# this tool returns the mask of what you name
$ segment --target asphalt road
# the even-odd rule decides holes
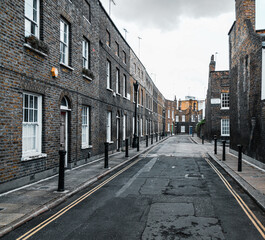
[[[115,239],[129,240],[134,239],[208,239],[255,240],[264,239],[255,226],[223,182],[207,161],[202,148],[191,142],[188,136],[175,136],[160,144],[147,154],[140,157],[130,168],[114,173],[101,181],[70,199],[64,204],[30,221],[2,238],[5,239],[16,239],[31,230],[32,236],[28,239],[98,239],[102,240]],[[231,186],[256,216],[261,223],[265,223],[265,214],[234,181],[215,165]],[[40,224],[40,227],[32,230],[32,229]],[[86,197],[79,199],[82,195]]]

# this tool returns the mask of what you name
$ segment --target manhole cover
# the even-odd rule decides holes
[[[200,179],[201,177],[203,180],[204,176],[204,175],[192,173],[188,174],[186,174],[185,177],[186,178]]]

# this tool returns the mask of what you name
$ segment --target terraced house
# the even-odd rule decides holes
[[[66,150],[65,165],[68,169],[90,161],[103,154],[104,142],[110,142],[110,152],[120,151],[124,146],[124,139],[129,138],[131,143],[134,130],[134,101],[138,101],[138,131],[140,136],[162,131],[162,111],[165,99],[156,87],[143,66],[104,9],[100,1],[96,0],[2,0],[0,4],[0,29],[0,97],[1,101],[0,112],[0,181],[1,185],[0,192],[20,186],[57,173],[59,157],[58,151],[62,149]],[[133,96],[132,82],[137,80],[140,84],[137,100]]]

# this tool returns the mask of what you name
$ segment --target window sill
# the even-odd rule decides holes
[[[92,81],[93,79],[83,74],[83,76],[82,74],[83,78],[88,79],[86,80]]]
[[[24,47],[29,49],[36,53],[37,53],[42,56],[45,57],[49,56],[48,55],[30,46],[29,44],[25,43],[23,45]]]
[[[90,145],[86,146],[82,146],[81,148],[82,150],[86,149],[90,149],[93,148],[93,145]]]
[[[108,91],[113,92],[113,90],[109,88],[106,88]]]
[[[72,71],[74,71],[74,68],[71,67],[61,62],[60,61],[60,65]]]
[[[222,110],[229,110],[229,107],[224,107],[222,108],[220,109]]]
[[[112,144],[114,143],[114,141],[110,141],[108,142],[107,140],[107,143]]]
[[[121,94],[120,93],[116,93],[116,95],[121,96]]]
[[[26,161],[38,159],[47,157],[47,154],[41,153],[39,154],[29,156],[25,156],[21,158],[21,161]]]

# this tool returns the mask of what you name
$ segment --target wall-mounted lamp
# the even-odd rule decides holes
[[[58,69],[54,67],[52,67],[51,73],[52,71],[52,76],[56,78],[58,77]]]

